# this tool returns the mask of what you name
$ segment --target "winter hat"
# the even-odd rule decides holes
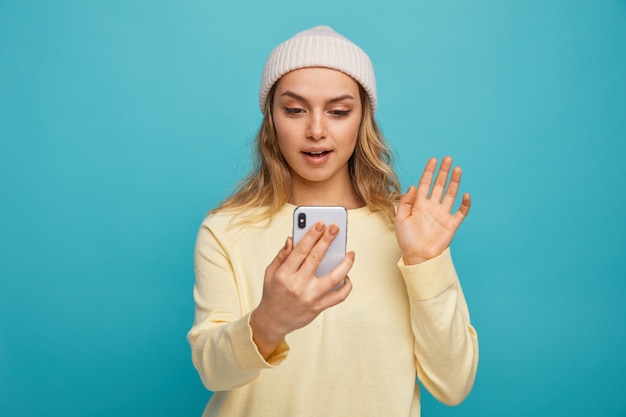
[[[278,46],[272,51],[267,60],[262,76],[259,98],[259,103],[262,113],[272,86],[285,74],[296,69],[312,67],[324,67],[338,70],[350,76],[360,84],[368,95],[372,112],[375,113],[377,104],[376,85],[373,67],[370,59],[362,49],[352,42],[327,26],[319,26],[300,32]]]

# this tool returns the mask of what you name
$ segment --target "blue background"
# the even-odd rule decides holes
[[[451,409],[424,394],[424,416],[625,416],[626,330],[625,278],[626,8],[625,0],[435,1],[367,1],[265,2],[0,0],[0,416],[199,416],[209,396],[193,369],[185,336],[193,320],[192,255],[196,231],[206,212],[224,197],[249,166],[249,147],[261,118],[257,105],[258,84],[265,58],[273,47],[298,31],[326,23],[364,47],[376,65],[379,94],[378,119],[397,156],[396,167],[405,187],[417,180],[428,157],[451,154],[464,169],[463,190],[473,193],[472,213],[453,242],[453,252],[480,339],[481,359],[474,390],[464,403]]]

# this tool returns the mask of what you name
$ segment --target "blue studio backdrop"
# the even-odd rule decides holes
[[[423,416],[626,416],[624,377],[626,370],[626,274],[625,157],[626,129],[626,4],[625,0],[385,1],[355,0],[300,3],[277,1],[76,1],[0,0],[0,416],[199,416],[209,396],[192,367],[185,335],[193,321],[193,247],[197,228],[208,210],[224,198],[249,167],[250,144],[261,119],[256,100],[264,59],[274,46],[302,29],[328,24],[363,47],[374,61],[380,98],[377,118],[396,155],[396,165],[404,188],[417,180],[428,157],[450,154],[464,169],[463,191],[472,192],[473,209],[451,246],[479,338],[482,358],[473,392],[459,407],[446,407],[424,393]]]

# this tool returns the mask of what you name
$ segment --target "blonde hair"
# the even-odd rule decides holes
[[[236,187],[234,193],[223,201],[213,212],[224,210],[241,210],[257,208],[249,217],[240,218],[241,222],[252,222],[264,220],[271,220],[281,207],[288,202],[291,190],[291,178],[288,166],[279,149],[272,114],[272,104],[276,83],[270,91],[264,107],[264,115],[262,123],[255,140],[257,152],[253,156],[254,165],[251,170]],[[395,205],[398,201],[401,193],[398,177],[392,168],[392,153],[375,121],[367,93],[359,86],[362,109],[362,116],[356,148],[348,163],[351,180],[359,197],[372,211],[383,211],[390,223],[394,223]]]

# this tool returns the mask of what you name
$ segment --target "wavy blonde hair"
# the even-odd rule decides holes
[[[236,187],[234,193],[228,197],[213,211],[258,208],[262,209],[247,217],[239,219],[244,222],[253,222],[263,220],[271,220],[278,211],[289,200],[291,189],[291,177],[288,166],[279,149],[272,114],[272,105],[276,84],[274,84],[266,101],[263,120],[255,139],[256,151],[253,156],[254,165],[252,169]],[[362,118],[355,150],[348,162],[350,176],[358,196],[373,211],[382,211],[392,224],[395,212],[394,206],[398,202],[401,192],[399,180],[392,166],[393,155],[373,116],[367,93],[359,86],[362,109]]]

